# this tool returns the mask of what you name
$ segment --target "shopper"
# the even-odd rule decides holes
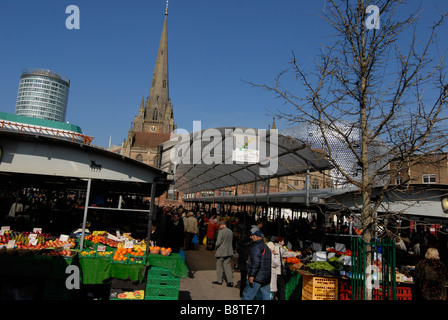
[[[184,247],[184,226],[182,220],[177,212],[172,213],[172,219],[167,220],[166,224],[165,233],[164,240],[165,238],[165,245],[171,248],[173,253],[179,253],[180,249]]]
[[[216,235],[216,234],[219,229],[219,227],[214,218],[213,216],[210,220],[209,218],[209,223],[207,227],[207,231],[206,235],[207,239],[206,241],[207,247],[206,249],[211,251],[215,249]]]
[[[17,198],[15,202],[11,204],[10,210],[8,216],[12,218],[16,218],[17,217],[17,213],[22,214],[23,214],[24,210],[24,206],[21,198]]]
[[[154,243],[155,246],[160,246],[162,243],[162,234],[158,227],[156,225],[152,224],[151,226],[150,241]]]
[[[262,219],[257,219],[254,225],[251,226],[251,228],[250,232],[253,233],[258,230],[260,230],[262,233],[263,221]]]
[[[185,238],[185,249],[188,250],[192,250],[196,247],[195,246],[192,242],[194,236],[198,234],[198,224],[197,220],[194,216],[194,212],[188,212],[186,219],[184,220],[185,226],[184,224]]]
[[[202,241],[206,235],[207,224],[206,226],[207,221],[206,217],[202,211],[198,218],[198,234],[199,242],[201,245]]]
[[[280,300],[286,300],[286,281],[287,277],[286,268],[284,262],[284,258],[289,257],[297,257],[298,254],[296,252],[292,252],[284,248],[285,243],[285,239],[282,237],[276,237],[274,242],[270,242],[266,245],[271,249],[272,255],[272,267],[270,287],[271,293],[271,297]]]
[[[237,248],[236,250],[238,254],[238,264],[240,272],[240,298],[242,297],[247,281],[247,262],[252,244],[252,241],[250,237],[246,236],[244,237],[239,239],[237,243]]]
[[[242,300],[254,300],[259,294],[261,300],[270,300],[270,291],[271,269],[271,251],[267,245],[263,242],[264,234],[259,230],[253,231],[251,236],[253,243],[249,254],[248,273],[248,279],[243,293]]]
[[[216,241],[216,251],[215,256],[217,259],[216,266],[217,280],[212,283],[221,285],[223,280],[223,275],[225,275],[226,281],[228,287],[233,287],[233,275],[231,265],[231,256],[234,254],[233,249],[233,231],[227,228],[226,221],[222,220],[220,223],[218,234]]]
[[[423,300],[446,300],[446,286],[448,279],[447,267],[440,261],[439,253],[436,248],[428,248],[424,258],[416,265],[415,272],[415,276],[416,284],[420,287]]]

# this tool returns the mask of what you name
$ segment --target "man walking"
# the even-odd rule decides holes
[[[194,236],[197,235],[198,231],[198,224],[197,220],[194,216],[194,212],[189,212],[186,219],[184,221],[185,241],[185,249],[188,250],[193,250],[195,247],[193,243],[192,242]]]
[[[225,276],[228,287],[233,287],[233,275],[230,262],[231,258],[233,254],[233,231],[226,227],[226,223],[223,219],[220,223],[218,234],[215,246],[216,250],[215,256],[217,259],[216,266],[217,276],[217,280],[212,282],[213,284],[217,284],[221,285],[223,280],[223,272]]]
[[[264,236],[260,229],[252,232],[251,236],[253,243],[249,256],[248,271],[248,279],[243,293],[242,300],[254,300],[259,292],[261,295],[261,300],[270,300],[270,291],[271,269],[271,251],[267,245],[263,241]]]

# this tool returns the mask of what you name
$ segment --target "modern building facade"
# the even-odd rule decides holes
[[[69,78],[49,70],[37,68],[23,69],[19,84],[15,113],[17,115],[56,121],[65,122],[70,83]]]

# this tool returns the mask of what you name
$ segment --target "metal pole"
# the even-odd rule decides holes
[[[306,205],[308,208],[309,204],[309,180],[310,176],[309,178],[310,173],[309,169],[307,166],[306,173],[305,185],[306,191]]]
[[[83,250],[84,241],[86,224],[87,220],[87,214],[88,210],[90,193],[91,185],[91,180],[89,177],[87,184],[86,199],[85,203],[83,220],[82,231],[80,246],[80,250]]]
[[[156,181],[153,181],[153,182],[151,186],[151,192],[150,209],[148,217],[148,225],[147,236],[146,251],[147,255],[149,253],[150,241],[151,232],[152,224],[152,218],[154,211],[155,192],[156,188]]]

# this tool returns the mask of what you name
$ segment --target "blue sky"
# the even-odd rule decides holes
[[[95,136],[93,144],[105,147],[111,142],[120,145],[126,136],[143,96],[147,98],[164,18],[165,0],[38,0],[0,0],[0,111],[14,113],[20,74],[23,68],[46,68],[70,77],[71,85],[66,120],[81,127],[86,135]],[[330,39],[330,28],[319,16],[323,10],[324,0],[170,0],[168,22],[170,96],[174,107],[175,120],[178,127],[192,131],[193,121],[200,120],[203,128],[230,126],[265,128],[273,121],[269,112],[282,108],[282,103],[269,93],[246,85],[242,80],[271,84],[279,72],[287,67],[293,50],[304,65],[319,53],[320,46]],[[69,30],[64,26],[68,15],[65,11],[68,5],[77,5],[80,10],[80,30]],[[421,5],[427,9],[422,16],[422,24],[429,23],[434,16],[434,4],[448,10],[447,0],[425,0]],[[280,129],[289,125],[277,120],[277,125]],[[446,37],[440,40],[446,49]]]

